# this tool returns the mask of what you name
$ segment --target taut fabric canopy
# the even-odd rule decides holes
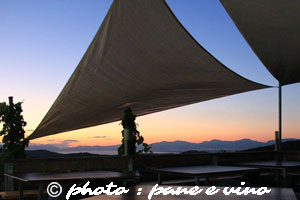
[[[164,1],[160,0],[127,0],[115,0],[96,35],[75,71],[58,97],[36,130],[30,135],[30,139],[97,125],[120,120],[124,110],[130,106],[136,115],[143,115],[203,101],[267,87],[247,80],[228,69],[203,49],[179,23]]]
[[[300,82],[300,13],[300,0],[222,0],[221,1],[224,7],[250,46],[273,76],[278,80],[281,85],[285,85]]]

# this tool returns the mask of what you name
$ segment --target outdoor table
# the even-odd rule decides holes
[[[121,173],[121,172],[101,170],[102,171],[88,171],[76,172],[50,173],[35,173],[13,174],[3,174],[6,176],[18,180],[19,184],[19,199],[23,199],[23,185],[24,183],[37,185],[39,186],[39,195],[38,199],[43,199],[44,187],[45,186],[52,182],[71,182],[87,180],[87,181],[91,180],[95,180],[124,181],[128,180],[134,177],[138,177],[138,173]]]
[[[259,162],[252,162],[238,163],[237,165],[241,166],[250,167],[254,167],[263,169],[267,169],[278,170],[282,172],[283,178],[283,182],[285,186],[286,184],[287,170],[290,169],[295,168],[299,168],[300,166],[300,161],[261,161]]]
[[[204,190],[200,193],[195,195],[186,194],[172,195],[171,194],[165,195],[160,194],[152,196],[151,200],[168,200],[173,199],[177,200],[181,199],[183,200],[187,199],[192,200],[197,200],[201,199],[210,200],[297,200],[296,196],[291,188],[267,188],[272,190],[270,193],[263,194],[258,196],[257,194],[239,195],[234,194],[226,195],[223,192],[224,187],[215,187],[221,191],[213,195],[209,196],[204,192],[210,187],[206,186],[200,186],[198,187]],[[154,186],[148,185],[139,185],[129,188],[129,192],[125,194],[119,195],[111,195],[103,194],[83,199],[86,200],[148,200],[148,195]],[[164,188],[170,187],[174,189],[180,186],[166,186],[165,184]],[[189,190],[194,186],[182,186],[182,188],[186,188]],[[245,187],[240,188],[243,190]],[[259,188],[254,188],[257,189]]]
[[[185,177],[191,177],[195,178],[195,185],[199,185],[199,180],[201,177],[206,179],[206,182],[209,183],[209,178],[212,177],[222,176],[227,175],[244,174],[249,173],[249,172],[258,170],[257,168],[241,167],[226,166],[210,165],[203,165],[201,166],[196,166],[180,167],[158,168],[152,168],[151,171],[157,173],[158,175],[158,184],[162,184],[162,174],[171,175],[173,175]]]

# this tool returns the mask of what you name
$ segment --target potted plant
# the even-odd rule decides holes
[[[143,137],[137,129],[137,125],[135,122],[136,117],[133,113],[130,107],[124,111],[124,115],[121,123],[123,127],[122,136],[122,143],[120,147],[118,149],[118,154],[128,156],[133,155],[144,152],[146,153],[148,152],[152,152],[151,150],[151,146],[146,143],[144,143],[144,139]],[[139,151],[137,151],[137,146],[139,145],[143,145],[143,149]]]

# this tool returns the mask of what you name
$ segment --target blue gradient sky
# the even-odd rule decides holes
[[[7,101],[7,97],[11,95],[18,101],[24,100],[24,116],[28,124],[26,128],[28,136],[44,116],[62,89],[79,62],[99,27],[112,1],[108,0],[29,0],[25,1],[11,0],[1,0],[0,5],[0,102]],[[278,109],[277,88],[271,88],[258,91],[250,92],[187,106],[141,117],[137,119],[141,132],[149,143],[165,140],[182,140],[197,142],[213,139],[233,140],[247,138],[263,141],[273,139],[275,130],[277,130]],[[225,65],[242,76],[254,81],[269,85],[276,86],[277,82],[266,69],[252,51],[227,14],[218,0],[167,0],[168,5],[183,25],[200,44]],[[36,143],[60,144],[65,140],[74,139],[70,146],[83,145],[104,145],[120,143],[121,138],[119,122],[117,122],[92,128],[84,129],[42,138],[31,142]],[[299,120],[300,108],[300,83],[283,87],[283,137],[298,137],[300,128]],[[107,136],[96,140],[93,136]]]

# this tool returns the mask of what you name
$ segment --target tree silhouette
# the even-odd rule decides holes
[[[0,132],[0,136],[3,136],[2,141],[4,143],[3,147],[3,151],[6,155],[6,157],[11,158],[25,158],[26,156],[25,151],[25,147],[27,147],[29,143],[29,139],[25,138],[25,133],[24,128],[27,124],[24,120],[22,115],[21,114],[23,110],[22,109],[22,105],[21,107],[22,102],[19,102],[15,104],[13,102],[13,97],[9,97],[9,105],[8,105],[4,102],[0,103],[0,123],[3,126],[1,131]]]

